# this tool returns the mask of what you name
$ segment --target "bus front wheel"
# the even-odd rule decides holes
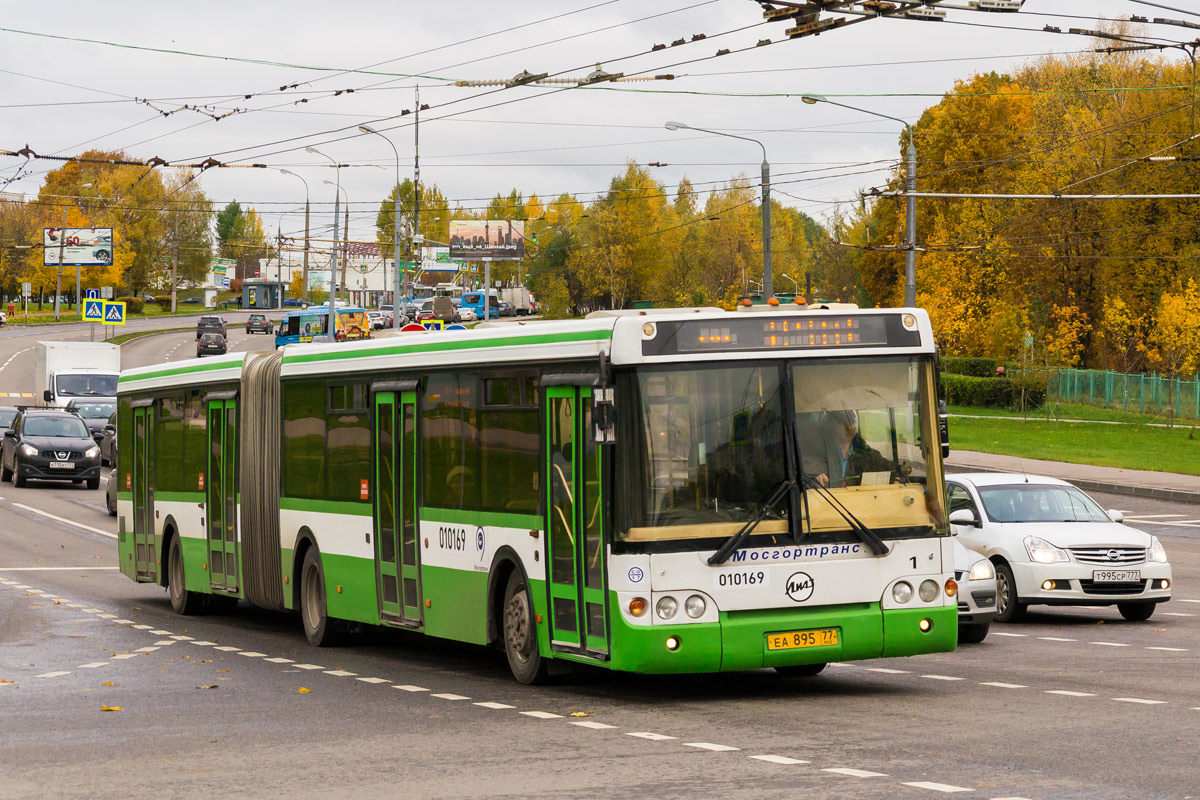
[[[539,655],[538,638],[529,590],[525,579],[519,571],[515,571],[510,575],[505,594],[503,609],[503,631],[506,656],[513,675],[521,684],[530,685],[544,682],[548,672],[548,663]]]
[[[310,644],[317,647],[335,646],[339,643],[341,631],[336,621],[328,618],[323,572],[319,555],[315,548],[310,548],[305,555],[301,572],[301,615],[306,636]]]

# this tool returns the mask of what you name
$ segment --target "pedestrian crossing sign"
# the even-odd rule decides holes
[[[126,321],[126,304],[122,301],[103,301],[103,317],[102,322],[106,325],[125,325]]]
[[[105,317],[103,301],[96,299],[86,299],[83,305],[82,314],[83,321],[103,321]]]
[[[427,331],[439,331],[443,329],[443,320],[426,320],[421,323]]]

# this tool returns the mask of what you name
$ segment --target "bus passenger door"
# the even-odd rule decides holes
[[[417,485],[416,432],[416,391],[380,392],[375,394],[374,502],[375,556],[380,613],[383,619],[410,626],[418,626],[422,622],[417,538],[416,489]]]
[[[154,580],[157,576],[156,545],[149,474],[151,439],[154,422],[154,410],[153,405],[133,408],[133,421],[131,490],[133,495],[133,529],[136,576],[138,580]]]
[[[547,537],[550,589],[552,646],[604,658],[608,652],[607,601],[605,588],[601,477],[601,449],[596,445],[591,430],[591,387],[547,387]]]
[[[238,591],[237,525],[236,508],[237,493],[236,470],[237,416],[236,399],[209,400],[207,433],[208,443],[208,460],[205,479],[207,531],[211,585],[216,588],[232,592]]]

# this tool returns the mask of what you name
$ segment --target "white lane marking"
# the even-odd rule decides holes
[[[114,539],[119,538],[116,534],[69,520],[29,506],[19,503],[12,503],[14,507],[20,508],[47,518],[51,519],[82,529],[86,530]]]
[[[1160,646],[1148,646],[1144,649],[1152,650],[1174,652],[1187,652],[1187,648],[1166,647]]]
[[[741,748],[711,743],[697,742],[695,743],[683,743],[684,746],[716,752],[737,751]]]
[[[70,671],[55,671],[42,674],[35,676],[37,678],[50,678],[57,677],[65,675],[70,674]]]
[[[40,595],[44,592],[42,590],[35,588],[31,588],[26,591],[26,595]]]
[[[133,620],[123,619],[116,619],[113,624],[127,624],[131,625],[135,622]],[[50,595],[45,595],[48,596]]]
[[[267,654],[258,652],[250,651],[242,651],[238,654],[246,657],[257,658],[261,658],[266,657]],[[354,673],[345,673],[348,675],[352,675]]]
[[[824,768],[822,771],[854,777],[864,778],[871,777],[885,777],[887,774],[849,768]]]
[[[652,741],[659,741],[672,740],[678,738],[672,736],[649,732],[630,732],[625,735],[645,739]]]
[[[354,676],[358,674],[348,671],[338,669],[340,670],[324,670],[325,674],[327,674],[339,677],[345,677]],[[246,655],[244,652],[242,655]],[[255,655],[261,655],[260,653]]]
[[[391,683],[388,680],[376,677],[360,677],[356,680],[367,683],[372,684]]]
[[[218,646],[213,649],[225,652],[236,652],[240,651],[240,648],[233,646]]]
[[[1078,692],[1066,690],[1045,690],[1045,693],[1064,696],[1077,697],[1089,697],[1096,696],[1095,693]]]
[[[992,632],[992,635],[996,636],[1016,638],[1026,638],[1029,634],[1025,634],[1002,632]]]
[[[294,667],[298,669],[309,670],[322,670],[325,668],[323,666],[308,664],[295,664]]]
[[[94,662],[86,664],[80,665],[79,664],[79,668],[97,668],[106,666],[111,662],[105,661],[101,662]]]
[[[1123,643],[1118,643],[1099,641],[1093,641],[1088,643],[1099,646],[1118,647],[1127,647],[1131,645]]]
[[[134,652],[132,653],[128,653],[116,655],[112,656],[113,659],[126,659],[135,658],[146,654],[142,653]]]
[[[294,663],[293,660],[288,659],[279,657],[274,658],[268,658],[263,660],[272,663],[283,664],[287,664]]]
[[[1182,617],[1191,617],[1196,616],[1190,613],[1180,612],[1163,612],[1163,615],[1167,616]]]
[[[103,609],[95,608],[84,608],[83,611],[89,613],[100,613]]]
[[[798,759],[775,755],[753,755],[748,758],[765,762],[785,765],[806,764],[811,762]]]
[[[928,674],[924,675],[920,675],[919,677],[930,679],[946,681],[960,681],[965,679],[961,677],[948,676],[932,674]]]
[[[103,613],[99,615],[101,618],[106,619],[112,620],[116,618],[116,615],[110,614],[103,614]]]
[[[950,785],[933,782],[920,781],[922,782],[906,782],[901,784],[903,785],[945,793],[971,792],[973,790],[969,788]]]
[[[471,699],[469,697],[451,693],[435,693],[430,696],[452,701],[469,700]]]
[[[617,726],[588,720],[576,720],[569,723],[574,725],[590,729],[598,730],[613,729]]]
[[[194,637],[183,635],[174,635],[169,637],[177,641],[193,641]]]
[[[1060,642],[1074,642],[1079,641],[1076,639],[1060,637],[1037,637],[1041,640]]]
[[[149,630],[154,626],[141,624],[136,624],[132,626],[134,629],[143,630]]]
[[[392,688],[410,692],[425,692],[430,690],[423,687],[412,685],[394,685]]]
[[[1166,704],[1168,701],[1125,697],[1120,698],[1113,698],[1114,701],[1149,705]]]
[[[855,668],[857,665],[839,662],[829,662],[826,666],[833,667],[840,667]]]
[[[490,709],[498,710],[515,708],[515,706],[496,702],[492,702],[475,702],[474,705]]]
[[[518,712],[523,715],[532,717],[538,719],[551,719],[560,718],[563,716],[549,712],[537,711],[523,711],[525,712]]]
[[[1014,689],[1029,688],[1025,685],[1022,685],[999,682],[982,682],[981,685],[1003,688]]]
[[[142,653],[148,653],[156,651],[161,648],[155,646],[148,646],[146,647],[138,648],[133,652]]]
[[[149,631],[151,634],[159,636],[168,636],[173,635],[172,632],[164,630],[158,629],[154,629]]]
[[[909,674],[909,671],[895,669],[874,667],[876,668],[867,667],[865,670],[885,674]]]
[[[209,647],[217,645],[215,642],[203,641],[192,641],[191,644],[197,646],[207,646]]]
[[[1176,602],[1190,603],[1195,604],[1200,603],[1200,600],[1194,599],[1188,599],[1176,598]]]
[[[1142,519],[1165,518],[1176,518],[1186,516],[1182,514],[1127,514],[1126,512],[1125,517],[1133,519]]]
[[[170,646],[178,643],[173,640],[160,640],[153,643],[158,646]]]

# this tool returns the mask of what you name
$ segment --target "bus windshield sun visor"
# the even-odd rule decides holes
[[[864,524],[827,489],[820,483],[816,477],[805,475],[802,479],[804,490],[813,490],[828,503],[864,543],[868,545],[875,554],[880,556],[889,554],[890,549],[875,532]]]
[[[764,520],[771,510],[784,496],[786,492],[796,486],[795,481],[790,478],[786,478],[777,484],[768,496],[760,503],[757,513],[749,520],[714,553],[708,560],[709,565],[719,565],[725,563],[732,554],[758,525]]]

